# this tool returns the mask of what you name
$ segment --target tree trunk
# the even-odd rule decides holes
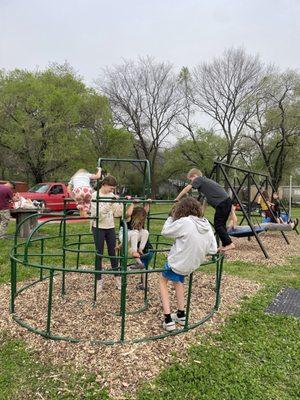
[[[226,160],[226,164],[231,165],[231,163],[233,151],[231,147],[229,147],[227,153]],[[224,169],[227,176],[230,180],[230,176],[231,172],[230,168],[226,166]],[[225,179],[224,186],[225,190],[228,191],[229,187],[229,186],[226,180]],[[222,177],[221,175],[220,178]]]
[[[34,183],[38,183],[45,182],[46,178],[45,174],[41,171],[37,170],[36,171],[32,171],[34,178]]]
[[[156,198],[157,190],[157,185],[156,168],[156,164],[155,166],[156,161],[154,160],[152,161],[151,176],[151,198],[154,199]]]

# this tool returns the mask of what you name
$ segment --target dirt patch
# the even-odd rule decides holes
[[[116,399],[123,399],[126,393],[134,394],[140,383],[157,375],[161,369],[169,364],[177,357],[182,360],[186,357],[186,349],[193,343],[199,343],[203,340],[205,332],[219,329],[225,318],[237,307],[244,296],[250,296],[259,289],[259,285],[241,278],[224,275],[222,285],[222,303],[219,312],[210,320],[203,325],[189,332],[159,340],[136,344],[129,344],[109,346],[92,344],[88,341],[79,344],[47,340],[22,328],[12,320],[8,312],[10,289],[9,285],[1,286],[0,303],[1,314],[0,328],[9,331],[12,338],[23,338],[28,349],[43,361],[62,366],[71,364],[73,368],[97,373],[99,385],[109,388],[111,396]],[[92,276],[69,273],[66,282],[67,293],[65,297],[60,297],[61,277],[56,277],[54,283],[52,323],[52,334],[91,339],[118,339],[120,335],[120,319],[117,315],[120,302],[120,292],[115,287],[115,283],[112,277],[106,276],[104,289],[94,306],[92,301],[93,289],[93,281]],[[163,333],[161,325],[162,317],[157,273],[150,276],[149,308],[146,312],[127,316],[126,329],[126,338],[130,339]],[[48,282],[45,281],[21,293],[16,300],[16,314],[31,325],[44,330],[46,325]],[[191,322],[205,316],[214,303],[214,276],[200,272],[195,274],[191,313]],[[135,287],[139,277],[130,277],[128,287],[127,302],[129,310],[133,311],[142,306],[143,292],[137,291]],[[175,305],[174,292],[170,290],[173,303]]]

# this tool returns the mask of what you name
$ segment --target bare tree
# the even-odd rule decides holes
[[[289,155],[300,134],[300,103],[297,99],[296,89],[300,84],[300,76],[295,72],[289,71],[281,74],[274,73],[264,80],[259,93],[255,101],[255,113],[246,123],[248,130],[245,136],[256,145],[259,150],[266,168],[272,180],[273,185],[277,191],[282,178],[287,157]]]
[[[185,151],[187,150],[182,149],[182,156],[190,162],[192,166],[196,166],[199,167],[199,161],[204,162],[204,155],[202,150],[200,141],[202,136],[201,134],[204,130],[199,127],[195,120],[196,111],[196,107],[192,100],[193,88],[193,84],[191,75],[187,67],[183,67],[180,72],[179,77],[179,90],[181,91],[183,100],[183,108],[182,112],[178,115],[177,120],[179,126],[183,128],[183,132],[187,133],[187,137],[191,140],[193,145],[191,149],[192,149],[193,157],[190,152]]]
[[[188,68],[187,67],[183,67],[180,72],[179,77],[179,90],[181,91],[183,102],[183,112],[178,115],[177,119],[178,123],[184,130],[195,144],[197,144],[197,140],[196,138],[199,128],[195,120],[196,109],[195,105],[192,100],[193,98],[193,86],[192,77]]]
[[[259,89],[262,74],[264,69],[257,56],[247,55],[243,49],[230,49],[224,52],[222,57],[214,59],[211,63],[204,63],[194,68],[192,74],[193,86],[193,90],[191,99],[196,106],[214,120],[217,126],[225,136],[227,144],[227,151],[223,161],[230,164],[239,153],[237,146],[246,123],[253,113],[253,100]]]
[[[178,82],[173,72],[171,63],[155,62],[151,57],[141,58],[136,62],[130,61],[126,61],[121,65],[105,70],[103,78],[99,84],[100,90],[109,98],[116,123],[123,127],[133,134],[135,138],[134,149],[137,159],[145,158],[151,161],[152,165],[152,193],[155,197],[157,183],[156,182],[156,171],[158,151],[166,141],[168,137],[174,130],[176,123],[175,119],[182,109],[182,100],[180,92],[178,89]]]

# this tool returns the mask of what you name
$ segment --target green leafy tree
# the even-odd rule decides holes
[[[121,133],[113,129],[110,110],[107,99],[88,88],[68,65],[53,65],[46,70],[35,72],[17,70],[7,73],[2,73],[0,81],[0,145],[2,150],[13,156],[15,167],[14,176],[17,171],[36,182],[57,178],[68,179],[68,175],[80,167],[95,168],[98,155],[107,153],[107,149],[112,142],[116,148],[114,136],[120,137]]]
[[[129,158],[133,156],[133,150],[134,140],[132,134],[121,128],[114,127],[109,103],[107,98],[99,95],[94,90],[90,90],[83,98],[79,110],[81,120],[80,124],[81,128],[77,138],[81,150],[78,159],[74,160],[74,168],[85,165],[85,168],[94,168],[96,161],[100,158],[108,157],[121,158]]]
[[[1,147],[13,153],[22,163],[24,172],[29,172],[36,182],[43,181],[47,176],[58,169],[66,166],[69,160],[76,155],[76,130],[78,129],[80,120],[78,112],[78,103],[81,95],[86,90],[84,85],[66,65],[64,69],[54,67],[44,72],[38,72],[34,73],[26,71],[16,70],[4,76],[1,82],[0,93],[0,141]]]
[[[290,168],[297,167],[297,146],[299,146],[300,126],[300,105],[299,98],[297,94],[300,79],[298,73],[289,71],[281,74],[275,73],[265,78],[259,94],[256,99],[255,113],[247,123],[248,130],[246,136],[251,143],[255,145],[260,154],[264,169],[268,172],[272,180],[273,184],[276,190]]]
[[[195,166],[204,172],[203,173],[208,176],[213,166],[213,162],[223,157],[226,152],[226,140],[221,136],[211,131],[199,130],[194,134],[194,139],[187,138],[179,140],[175,146],[165,151],[163,155],[164,159],[164,165],[162,169],[161,175],[166,180],[170,178],[177,179],[185,179],[187,171]]]

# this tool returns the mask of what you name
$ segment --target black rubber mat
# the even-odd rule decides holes
[[[272,302],[267,308],[264,312],[271,314],[279,314],[288,315],[300,318],[300,290],[292,288],[285,288],[276,295]]]

